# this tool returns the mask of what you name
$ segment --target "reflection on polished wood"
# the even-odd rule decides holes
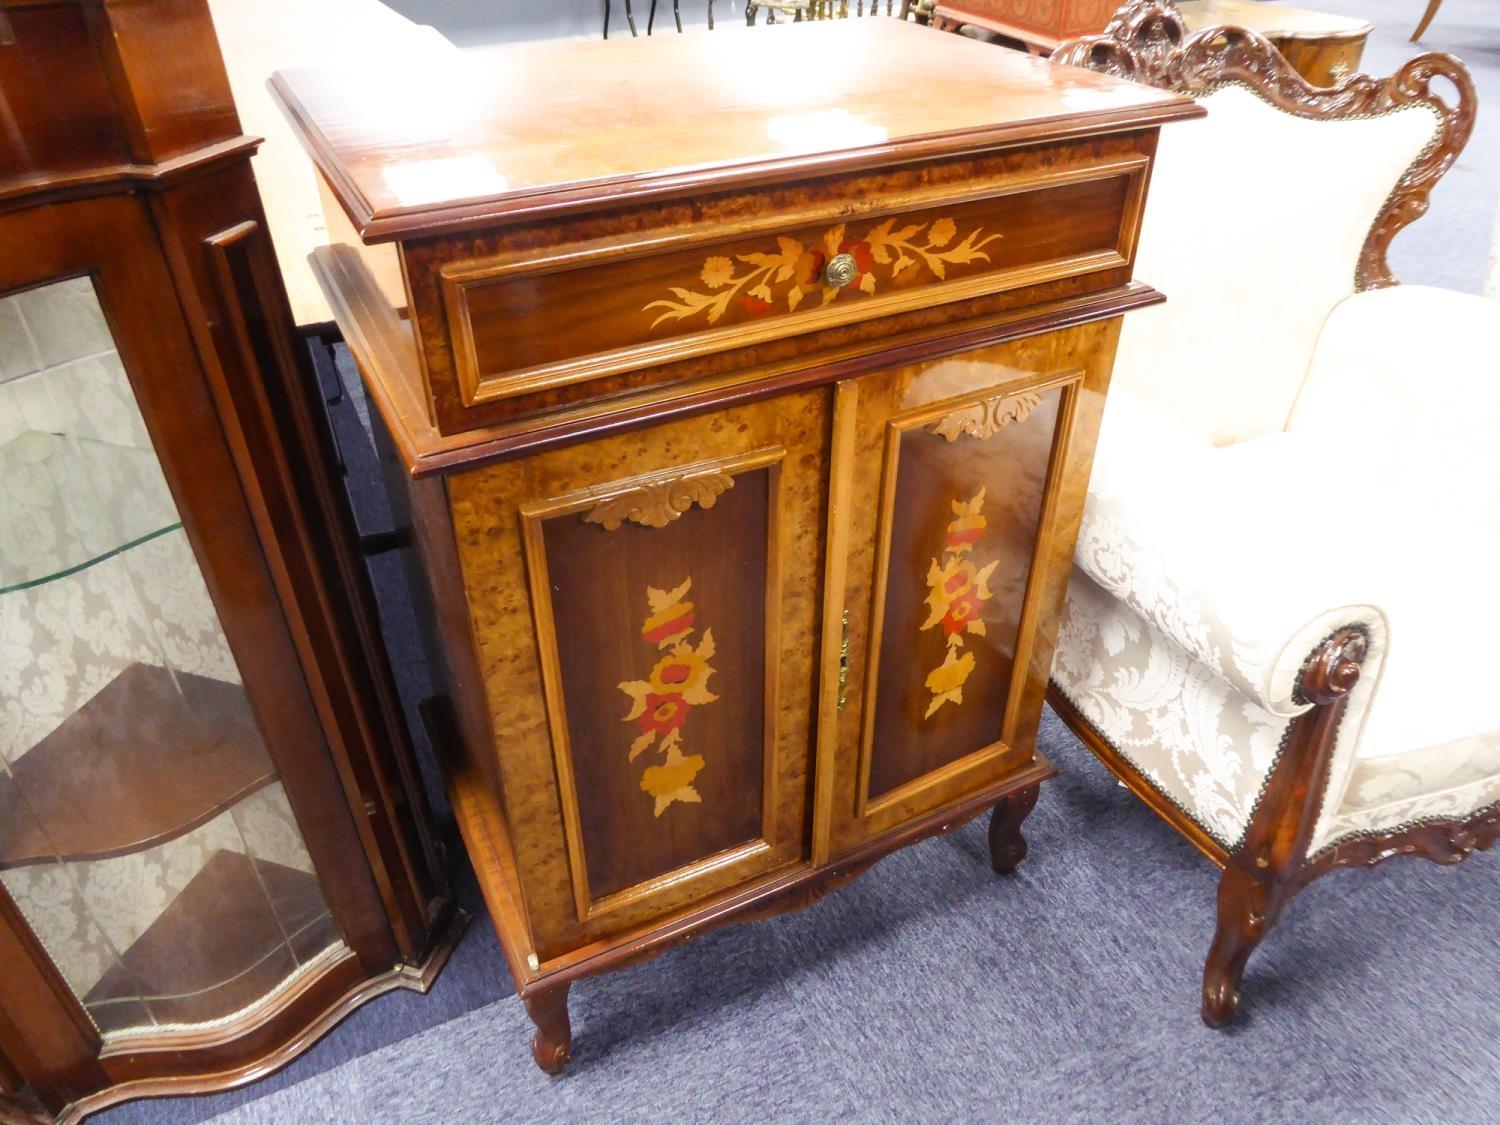
[[[991,144],[1101,132],[1113,125],[1159,123],[1183,115],[1182,101],[1105,80],[1085,72],[997,62],[980,44],[952,43],[914,24],[878,18],[608,42],[552,42],[469,50],[457,58],[419,59],[402,71],[358,65],[277,74],[272,84],[357,230],[367,239],[389,239],[490,224],[505,218],[687,194],[697,187],[794,179],[808,174],[887,165],[894,153],[928,156],[979,149]],[[700,110],[661,129],[662,105],[695,105]],[[923,74],[920,84],[892,80],[901,74]],[[636,81],[644,71],[654,74],[649,86]]]
[[[1036,727],[1121,315],[1161,298],[1130,275],[1158,125],[1201,112],[1192,104],[883,18],[472,54],[446,74],[280,74],[275,85],[346,220],[348,242],[316,253],[314,265],[371,392],[394,506],[417,544],[412,576],[440,686],[422,713],[445,764],[455,810],[522,999],[537,1028],[532,1057],[554,1074],[572,1051],[566,998],[573,980],[647,958],[711,926],[807,905],[898,847],[953,828],[1004,801],[994,832],[997,869],[1021,860],[1021,823],[1052,768],[1035,753]],[[381,286],[370,243],[393,239],[406,284],[397,303]],[[679,127],[659,127],[663,101],[698,107]]]

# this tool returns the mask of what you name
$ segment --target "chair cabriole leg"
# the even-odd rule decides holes
[[[1239,1006],[1241,980],[1249,958],[1280,914],[1281,896],[1271,887],[1242,870],[1232,866],[1225,869],[1219,885],[1217,926],[1204,968],[1202,1020],[1209,1028],[1222,1028],[1232,1019]]]
[[[1418,25],[1410,37],[1410,42],[1418,42],[1423,37],[1439,10],[1442,0],[1429,0],[1428,5]]]
[[[1218,891],[1216,931],[1204,966],[1202,1019],[1210,1028],[1221,1028],[1231,1020],[1240,1005],[1240,984],[1248,960],[1280,915],[1283,908],[1307,880],[1306,858],[1327,785],[1338,728],[1351,691],[1357,682],[1368,648],[1362,629],[1345,628],[1326,639],[1313,654],[1299,677],[1298,697],[1313,706],[1295,718],[1288,729],[1281,754],[1239,849],[1228,856]]]

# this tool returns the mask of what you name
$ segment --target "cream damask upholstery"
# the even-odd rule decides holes
[[[1492,239],[1488,275],[1484,291],[1486,296],[1500,300],[1500,206],[1497,206],[1494,231]]]
[[[1485,298],[1410,285],[1354,293],[1359,248],[1395,181],[1433,138],[1438,119],[1424,106],[1343,123],[1299,120],[1237,84],[1202,98],[1210,116],[1165,134],[1142,235],[1137,273],[1168,294],[1168,304],[1126,319],[1053,672],[1056,687],[1127,762],[1229,852],[1238,848],[1292,720],[1310,707],[1294,696],[1299,673],[1318,644],[1343,626],[1361,626],[1370,651],[1344,714],[1309,856],[1353,835],[1466,815],[1500,801],[1500,703],[1490,631],[1500,618],[1500,439],[1500,305]]]
[[[1198,99],[1209,115],[1162,131],[1136,261],[1135,274],[1168,295],[1167,303],[1126,317],[1111,388],[1128,390],[1218,446],[1282,429],[1302,382],[1310,355],[1328,310],[1355,290],[1355,269],[1362,244],[1397,179],[1437,134],[1440,122],[1431,107],[1415,103],[1379,117],[1328,121],[1302,119],[1275,107],[1244,85],[1230,84]]]

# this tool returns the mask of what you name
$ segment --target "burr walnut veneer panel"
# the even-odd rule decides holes
[[[448,480],[460,563],[496,740],[508,749],[500,760],[523,894],[541,955],[550,956],[802,858],[816,662],[816,616],[826,489],[830,394],[822,389],[788,396],[455,475]]]

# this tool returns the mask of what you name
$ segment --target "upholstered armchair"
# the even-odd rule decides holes
[[[1329,90],[1307,87],[1266,40],[1223,27],[1189,36],[1166,0],[1131,0],[1103,35],[1064,46],[1054,58],[1199,95],[1209,115],[1163,135],[1138,251],[1137,272],[1168,295],[1165,306],[1132,314],[1124,328],[1053,673],[1053,705],[1127,786],[1221,867],[1217,929],[1205,964],[1203,1020],[1220,1027],[1236,1012],[1245,963],[1296,891],[1321,874],[1409,853],[1453,863],[1500,835],[1500,707],[1493,636],[1500,619],[1500,438],[1500,305],[1482,297],[1394,283],[1385,260],[1391,237],[1426,210],[1428,192],[1466,142],[1474,120],[1474,88],[1462,65],[1446,55],[1421,55],[1387,80],[1358,75]]]

